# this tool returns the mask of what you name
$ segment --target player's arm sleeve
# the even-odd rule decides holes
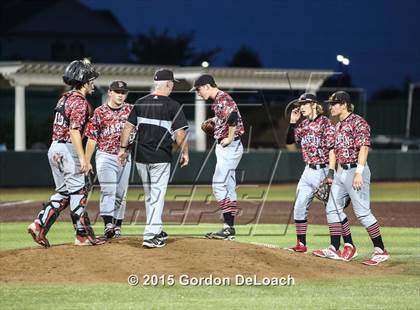
[[[294,131],[294,143],[300,145],[302,136],[302,128],[301,123],[298,125],[295,124]]]
[[[86,121],[86,116],[88,112],[88,103],[82,99],[78,99],[68,102],[70,111],[69,118],[69,129],[79,129],[83,127]]]
[[[295,142],[295,130],[296,124],[289,124],[286,136],[286,144],[294,144]]]
[[[355,141],[355,145],[359,147],[364,146],[370,146],[370,127],[366,121],[365,120],[361,120],[361,121],[356,123],[355,130],[356,136]]]
[[[227,120],[227,124],[231,127],[236,126],[238,121],[238,113],[235,111],[234,111],[230,113]]]
[[[171,114],[172,118],[172,124],[171,128],[173,132],[182,129],[186,130],[188,127],[188,123],[182,108],[179,103],[175,102],[173,102]]]
[[[135,126],[137,126],[137,118],[138,116],[137,111],[137,107],[135,104],[131,111],[127,119],[127,122]]]
[[[90,139],[94,140],[96,143],[99,136],[99,132],[100,128],[99,127],[100,121],[98,116],[97,113],[94,113],[94,114],[89,120],[86,127],[85,132],[85,136],[86,136]]]
[[[335,128],[333,124],[328,119],[328,123],[327,121],[324,134],[325,136],[325,144],[328,150],[334,149],[335,143]]]

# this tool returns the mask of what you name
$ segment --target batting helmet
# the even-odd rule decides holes
[[[76,60],[70,63],[66,68],[63,76],[63,80],[66,84],[71,86],[82,85],[92,80],[96,79],[99,75],[99,73],[95,71],[95,69],[88,59],[81,60]]]

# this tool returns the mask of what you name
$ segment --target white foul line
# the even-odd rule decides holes
[[[3,203],[0,204],[0,208],[5,207],[13,206],[23,204],[28,204],[34,202],[34,200],[24,200],[22,201],[11,202]]]

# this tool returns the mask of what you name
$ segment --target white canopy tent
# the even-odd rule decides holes
[[[256,89],[260,90],[264,89],[279,90],[301,89],[308,91],[315,91],[321,86],[325,79],[332,75],[334,71],[316,70],[290,70],[258,68],[213,68],[191,67],[169,67],[174,71],[176,79],[185,80],[190,87],[199,75],[206,73],[213,75],[219,87],[223,89]],[[0,73],[10,84],[15,90],[15,151],[24,151],[26,147],[26,137],[25,88],[33,86],[63,86],[62,75],[68,63],[36,62],[0,62]],[[100,87],[108,87],[111,81],[119,79],[127,82],[131,89],[150,89],[153,83],[153,76],[155,71],[163,66],[153,65],[109,64],[94,64],[101,76],[94,83]],[[206,138],[200,129],[201,123],[205,120],[206,112],[204,101],[196,97],[195,104],[195,124],[196,150],[205,150],[206,144]]]

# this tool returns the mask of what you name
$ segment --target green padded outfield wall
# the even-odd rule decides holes
[[[287,182],[297,182],[304,168],[300,152],[291,152],[280,150],[278,152],[272,151],[255,151],[244,154],[237,172],[237,178],[238,184],[245,183],[268,183],[271,179],[273,183]],[[53,186],[53,181],[48,163],[46,152],[0,152],[0,187],[39,186]],[[420,180],[420,151],[410,151],[406,152],[394,151],[372,151],[369,156],[369,165],[372,172],[372,180],[377,181]],[[215,157],[213,153],[208,157],[208,153],[192,152],[190,156],[190,165],[186,168],[181,169],[172,165],[172,184],[211,184],[215,163]],[[130,184],[139,184],[140,182],[137,172],[133,168],[133,173],[130,179]]]

